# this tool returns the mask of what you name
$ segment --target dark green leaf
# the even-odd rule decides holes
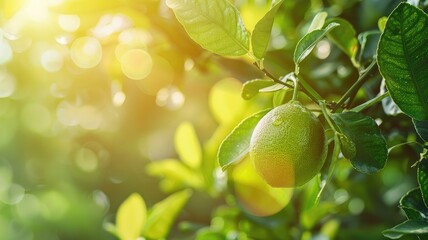
[[[249,49],[249,34],[243,23],[236,7],[226,0],[218,0],[214,1],[208,0],[167,0],[166,3],[174,12],[177,18],[184,27],[192,39],[206,49],[212,52],[225,56],[240,56],[248,53]]]
[[[427,208],[428,204],[428,155],[427,157],[423,157],[420,163],[419,163],[417,175],[418,178],[418,182],[421,190],[421,194],[425,205]]]
[[[427,92],[428,86],[428,33],[427,29],[428,23],[428,15],[416,7],[406,3],[401,3],[393,12],[389,17],[379,43],[378,52],[378,62],[380,71],[386,81],[387,88],[390,92],[392,98],[404,113],[417,120],[428,120],[428,96]]]
[[[420,121],[413,119],[413,123],[417,132],[422,139],[426,142],[428,142],[428,120],[424,121]]]
[[[272,27],[276,13],[284,0],[280,0],[273,4],[272,8],[268,11],[262,19],[256,24],[254,29],[252,33],[252,49],[254,54],[258,59],[262,59],[264,56],[268,45],[270,40]]]
[[[339,25],[338,23],[331,23],[324,29],[318,29],[306,34],[298,43],[295,50],[294,55],[294,63],[297,65],[303,61],[309,54],[318,42],[330,31],[336,27],[340,26]]]
[[[249,151],[250,142],[253,131],[257,124],[264,115],[268,113],[271,109],[267,109],[256,113],[246,118],[240,123],[232,131],[224,140],[219,147],[218,156],[219,163],[223,171],[227,169],[230,165],[237,162],[243,158]]]
[[[422,194],[420,188],[415,188],[406,193],[400,200],[400,207],[404,210],[406,214],[409,219],[423,219],[427,217],[428,215],[428,210],[423,201]]]
[[[427,234],[428,232],[428,223],[427,221],[419,220],[408,220],[390,229],[383,231],[383,235],[386,237],[393,239],[397,239],[407,234],[415,234],[413,235],[420,234]]]
[[[251,80],[244,83],[242,88],[241,95],[243,99],[248,100],[252,98],[259,93],[259,90],[276,84],[271,80],[257,79],[253,79],[255,80]]]
[[[327,21],[326,24],[331,24],[329,23],[335,22],[340,24],[340,26],[334,29],[327,34],[327,37],[334,43],[352,59],[354,58],[358,50],[358,41],[356,37],[356,32],[354,28],[351,23],[350,24],[347,20],[340,18],[332,18]]]
[[[387,158],[388,149],[387,148],[386,142],[379,129],[375,121],[371,118],[356,112],[344,112],[346,113],[333,114],[333,119],[345,135],[352,140],[356,148],[356,155],[351,160],[352,165],[359,171],[370,174],[370,173],[374,173],[382,169],[385,165]]]
[[[350,159],[354,158],[356,155],[356,147],[353,141],[351,140],[343,134],[339,134],[339,136],[340,148],[345,158]]]

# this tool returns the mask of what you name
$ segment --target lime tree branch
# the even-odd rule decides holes
[[[313,101],[318,104],[318,103],[321,99],[320,95],[313,89],[311,88],[309,88],[310,90],[307,89],[309,85],[304,82],[299,76],[295,76],[304,84],[300,84],[300,87],[303,92]],[[293,86],[280,80],[278,77],[276,77],[265,68],[261,68],[255,61],[254,65],[262,71],[265,75],[271,79],[276,83],[283,85],[290,88],[293,88]]]
[[[372,72],[373,68],[374,70],[376,65],[376,60],[373,60],[369,66],[365,69],[364,69],[362,73],[357,80],[346,93],[345,93],[334,107],[332,111],[333,113],[343,106],[346,101],[347,100],[356,94],[361,87],[367,80],[368,75]]]

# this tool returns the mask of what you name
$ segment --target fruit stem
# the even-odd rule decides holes
[[[340,129],[337,128],[336,125],[334,125],[331,119],[330,113],[327,110],[326,104],[325,101],[321,100],[323,101],[319,101],[319,105],[320,105],[322,112],[327,122],[331,128],[334,132],[338,132],[341,133]]]
[[[298,77],[295,74],[295,78],[293,78],[294,86],[293,94],[292,99],[292,101],[297,100],[298,95],[299,81]]]
[[[346,100],[357,93],[357,92],[365,82],[367,79],[367,77],[371,71],[376,65],[376,59],[371,62],[371,63],[367,68],[363,70],[361,74],[357,80],[348,90],[341,98],[338,102],[334,107],[332,111],[333,113],[337,111],[338,109],[342,107]]]

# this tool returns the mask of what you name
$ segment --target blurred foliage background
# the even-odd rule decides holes
[[[114,222],[119,205],[135,191],[142,196],[148,208],[175,192],[184,189],[192,189],[193,194],[177,216],[167,239],[383,239],[381,232],[406,218],[397,206],[401,195],[417,185],[415,169],[410,166],[419,159],[417,146],[407,145],[392,149],[387,165],[381,173],[371,176],[357,173],[346,160],[341,162],[318,207],[310,208],[310,201],[314,198],[311,183],[296,190],[271,190],[258,180],[245,161],[226,174],[218,168],[216,155],[219,144],[243,117],[272,105],[272,94],[262,94],[247,102],[240,97],[241,83],[264,75],[246,59],[225,59],[204,51],[190,39],[162,0],[0,0],[0,239],[117,239],[103,228],[107,222]],[[265,65],[277,77],[294,70],[292,56],[296,43],[309,26],[314,15],[322,10],[351,22],[365,47],[360,49],[360,62],[373,58],[379,36],[378,19],[389,14],[400,1],[358,0],[297,0],[284,2],[276,17]],[[337,100],[358,77],[358,71],[346,55],[327,40],[322,40],[302,67],[301,73],[325,99]],[[390,146],[403,142],[419,140],[409,118],[390,109],[386,103],[369,108],[365,113],[376,119]],[[232,0],[239,9],[247,27],[251,28],[270,6],[269,0]],[[372,98],[380,91],[381,77],[377,72],[354,99],[356,103]]]

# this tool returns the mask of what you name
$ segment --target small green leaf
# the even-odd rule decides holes
[[[262,89],[268,87],[269,87],[275,84],[272,80],[256,79],[245,82],[243,85],[241,93],[241,97],[246,100],[248,100],[252,98],[258,94],[260,89]]]
[[[272,27],[276,13],[284,0],[280,0],[273,4],[271,8],[260,21],[256,24],[254,29],[252,33],[252,49],[255,57],[261,60],[264,56],[270,40]]]
[[[349,112],[351,111],[332,115],[333,119],[344,134],[354,142],[356,149],[356,156],[350,159],[352,164],[358,171],[369,174],[377,172],[382,169],[385,165],[387,158],[388,151],[385,139],[380,132],[379,128],[376,123],[372,118],[366,116],[361,113],[353,112]]]
[[[417,235],[418,234],[427,234],[428,232],[428,223],[427,221],[419,220],[408,220],[404,222],[395,226],[395,227],[386,230],[382,232],[384,236],[389,238],[392,239],[396,239],[400,238],[404,235],[409,234]]]
[[[428,217],[428,210],[423,201],[422,193],[421,192],[420,188],[415,188],[406,193],[400,200],[400,202],[399,207],[403,209],[409,219],[423,219],[427,217]]]
[[[418,181],[421,191],[421,196],[422,194],[423,201],[426,207],[428,206],[428,156],[424,157],[423,157],[419,164],[417,173]]]
[[[137,193],[133,193],[120,205],[117,212],[116,221],[116,232],[121,240],[134,240],[139,237],[144,225],[146,221],[146,206],[144,201],[142,197]]]
[[[421,138],[423,140],[426,142],[428,142],[428,120],[424,121],[420,121],[413,119],[412,118],[413,123],[418,134]]]
[[[182,122],[178,127],[176,131],[174,141],[176,150],[180,158],[184,163],[190,167],[195,169],[199,168],[201,163],[202,157],[202,150],[195,130],[192,124],[188,122]]]
[[[298,43],[295,50],[294,55],[294,63],[297,65],[301,63],[309,54],[313,49],[318,42],[330,31],[336,27],[340,26],[339,25],[338,23],[331,23],[324,29],[315,30],[311,32],[306,34]]]
[[[266,92],[275,92],[283,89],[287,86],[284,85],[279,83],[275,83],[274,85],[263,88],[258,91],[263,93]]]
[[[376,55],[378,44],[380,38],[381,32],[377,30],[373,30],[365,32],[364,32],[358,35],[358,40],[360,44],[360,48],[359,50],[357,59],[360,66],[361,65],[362,66],[369,62],[372,62]]]
[[[179,213],[185,205],[193,193],[189,190],[183,190],[183,191],[175,193],[160,202],[156,203],[149,211],[148,215],[147,222],[143,231],[143,236],[152,239],[161,239],[166,238],[173,223],[175,219]]]
[[[358,41],[356,35],[356,31],[351,23],[344,19],[340,18],[332,18],[327,21],[326,24],[329,24],[333,22],[341,24],[340,26],[334,29],[327,34],[327,37],[334,43],[349,57],[354,60],[356,54],[358,50]]]
[[[417,120],[428,120],[428,95],[425,90],[428,89],[428,32],[425,30],[428,25],[428,15],[418,8],[406,3],[401,3],[391,14],[388,19],[384,32],[381,37],[377,53],[380,72],[385,79],[387,87],[394,101],[404,113]]]
[[[166,0],[167,6],[173,10],[179,22],[183,25],[190,37],[204,48],[214,53],[225,56],[241,56],[248,53],[250,41],[248,32],[243,23],[238,11],[234,5],[227,0]]]
[[[321,29],[324,25],[326,19],[328,15],[327,12],[319,12],[314,18],[312,21],[310,26],[307,32],[308,33],[312,32],[312,31]]]
[[[249,152],[250,140],[254,129],[261,118],[271,110],[267,109],[256,113],[246,118],[234,128],[230,134],[224,139],[219,148],[218,157],[219,163],[223,171],[227,169],[231,164],[235,163],[244,158],[245,155]]]
[[[378,22],[378,26],[379,30],[383,33],[386,26],[386,23],[388,19],[387,17],[383,17],[379,18]]]

